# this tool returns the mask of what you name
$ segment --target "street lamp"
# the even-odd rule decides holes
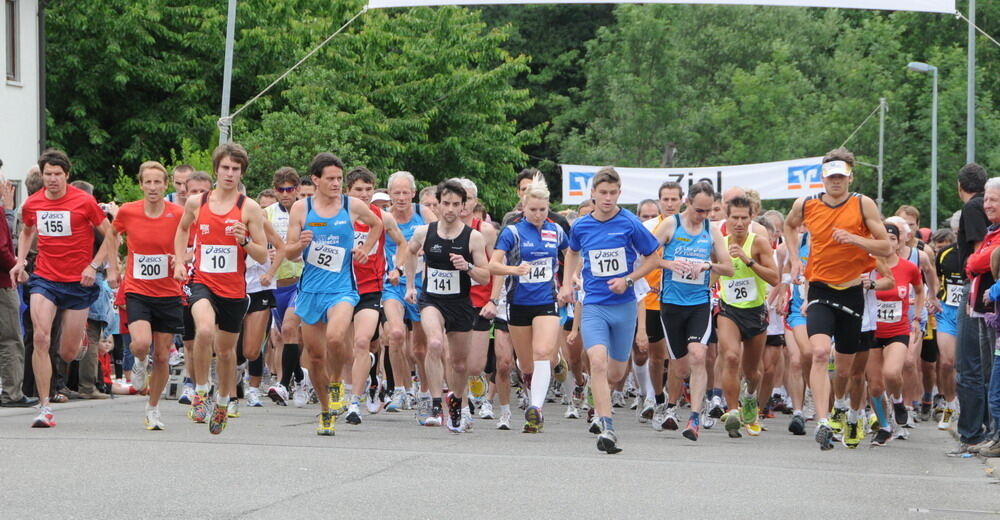
[[[937,132],[938,78],[938,68],[928,64],[920,62],[910,62],[907,67],[911,70],[922,73],[931,73],[933,78],[932,111],[932,148],[931,171],[931,227],[932,231],[937,230],[937,200],[938,196],[937,181]]]

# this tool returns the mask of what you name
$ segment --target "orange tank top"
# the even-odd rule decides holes
[[[660,311],[660,287],[662,276],[662,269],[656,268],[644,277],[651,288],[656,289],[651,291],[644,297],[644,309],[649,310]],[[652,228],[645,226],[652,232],[664,219],[662,215],[658,215],[655,220],[655,224]],[[662,246],[648,258],[655,259],[662,258]]]
[[[213,213],[208,202],[209,196],[208,192],[203,196],[198,216],[195,222],[193,231],[197,236],[195,255],[193,282],[204,284],[217,296],[225,298],[241,299],[246,297],[246,283],[245,279],[246,261],[246,253],[238,244],[232,229],[234,225],[242,220],[242,207],[246,197],[241,194],[231,209],[224,216]]]
[[[854,245],[837,243],[833,238],[834,229],[841,229],[864,238],[871,238],[871,233],[864,221],[860,194],[852,193],[845,201],[836,206],[829,206],[822,198],[822,194],[813,195],[806,199],[802,208],[804,225],[811,235],[809,260],[806,266],[806,280],[837,285],[857,278],[875,268],[875,259],[864,250]]]

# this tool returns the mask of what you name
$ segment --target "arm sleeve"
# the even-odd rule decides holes
[[[648,256],[655,252],[659,246],[655,237],[637,218],[634,221],[633,243],[639,253],[644,256]]]
[[[0,223],[0,269],[6,272],[13,268],[16,263],[16,260],[10,229],[7,225],[6,219]]]
[[[106,216],[104,211],[99,207],[96,201],[93,197],[88,197],[86,205],[87,217],[91,224],[96,227],[100,225],[107,216]]]
[[[37,224],[36,217],[36,212],[32,209],[31,205],[31,201],[29,200],[22,206],[21,211],[21,222],[26,226],[33,227]]]
[[[510,229],[504,226],[494,246],[494,249],[499,250],[506,251],[510,251],[512,247],[513,238]]]
[[[578,251],[582,248],[579,240],[579,236],[577,232],[577,225],[575,222],[569,234],[568,243],[569,248],[574,251]]]
[[[982,199],[974,199],[963,208],[961,219],[966,239],[969,244],[982,241],[987,234],[988,221],[983,208]]]
[[[985,240],[988,238],[993,238],[994,234],[1000,234],[1000,229],[992,233],[983,239],[984,244],[968,258],[965,267],[967,273],[971,276],[975,276],[990,271],[990,256],[998,244],[994,244],[992,240]]]

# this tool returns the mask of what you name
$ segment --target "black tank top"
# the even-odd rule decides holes
[[[470,246],[470,239],[472,228],[466,225],[455,239],[443,239],[438,233],[438,222],[429,224],[423,249],[425,256],[425,267],[423,279],[423,295],[431,299],[460,300],[469,300],[470,290],[470,278],[467,272],[457,270],[450,258],[451,253],[462,255],[471,266],[473,261]]]

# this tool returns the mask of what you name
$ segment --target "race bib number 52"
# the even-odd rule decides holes
[[[345,248],[324,244],[312,243],[306,261],[310,264],[325,270],[332,272],[339,272],[342,270],[345,253]]]

